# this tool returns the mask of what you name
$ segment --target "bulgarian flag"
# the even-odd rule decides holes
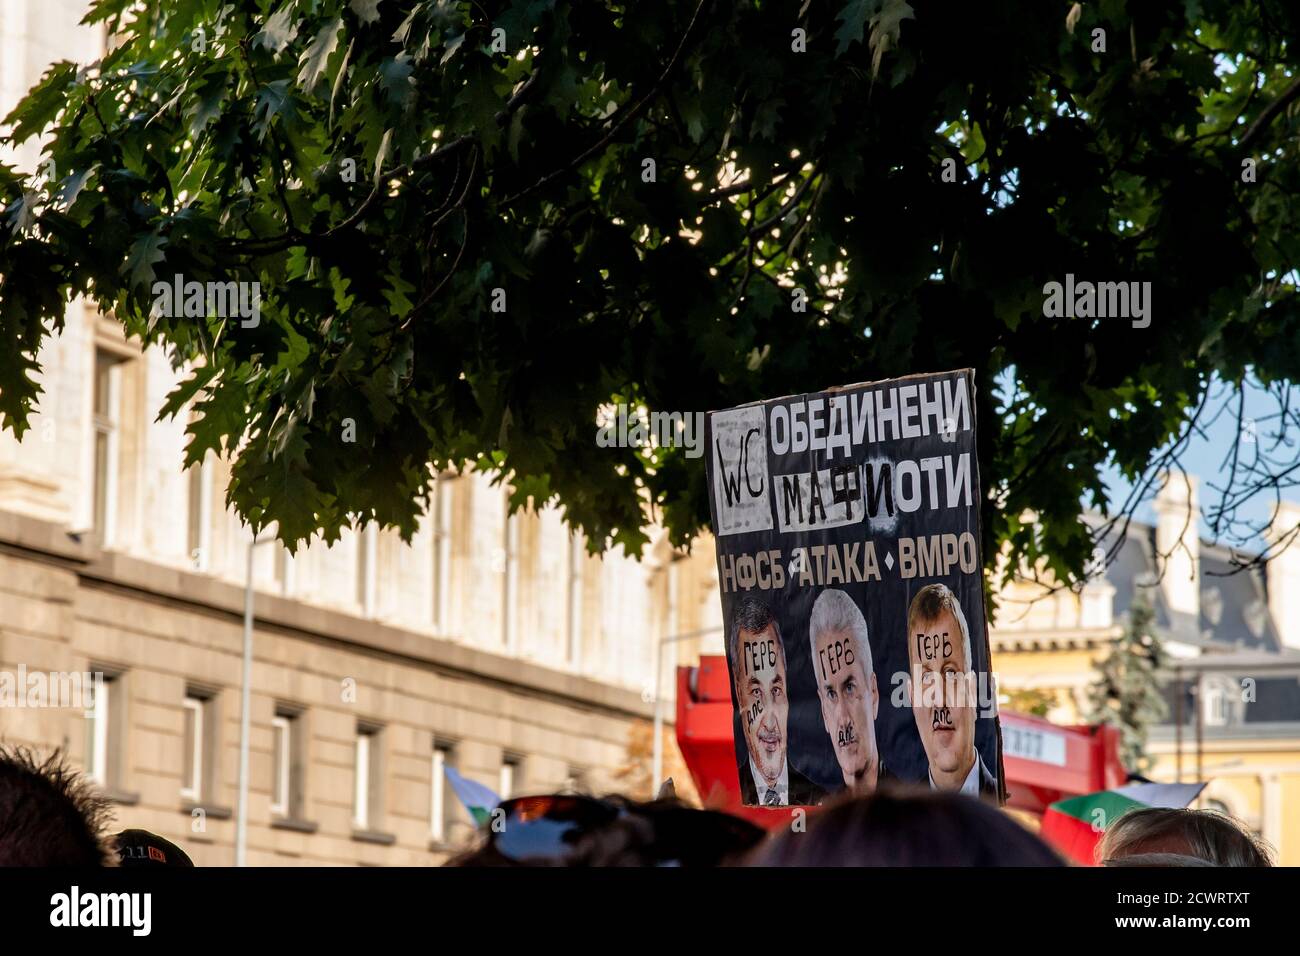
[[[1066,799],[1049,805],[1043,819],[1040,835],[1073,862],[1083,865],[1096,865],[1096,849],[1107,826],[1130,810],[1150,807],[1171,808],[1186,808],[1206,786],[1204,782],[1191,784],[1140,782],[1113,789]]]
[[[477,825],[482,826],[490,820],[492,811],[502,802],[497,794],[487,787],[475,781],[465,778],[450,766],[444,765],[445,774],[455,793],[472,817]]]

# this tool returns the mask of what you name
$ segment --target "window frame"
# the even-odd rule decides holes
[[[281,818],[289,818],[293,800],[292,791],[292,764],[294,748],[293,732],[295,718],[277,711],[272,718],[272,778],[270,811],[273,816]]]
[[[377,585],[377,527],[371,523],[356,533],[356,588],[355,601],[362,617],[374,617],[376,613]]]
[[[92,360],[91,395],[91,443],[90,522],[93,533],[103,547],[115,544],[118,533],[117,501],[121,466],[121,422],[122,382],[124,366],[128,360],[114,350],[95,342]]]
[[[430,816],[430,840],[436,844],[448,844],[452,822],[452,803],[449,784],[446,773],[447,768],[455,769],[456,757],[456,747],[454,743],[435,737],[430,759],[431,775]]]
[[[188,718],[184,725],[182,744],[183,750],[188,752],[190,777],[187,781],[183,763],[181,793],[182,798],[197,803],[201,803],[205,794],[204,788],[207,782],[205,770],[207,759],[205,742],[207,730],[206,725],[207,700],[187,690],[182,703],[182,708]]]
[[[117,676],[105,673],[96,690],[88,718],[92,722],[87,732],[88,750],[86,763],[88,776],[103,790],[113,785],[110,763],[110,732],[112,719],[116,709],[114,699],[117,695]]]
[[[210,464],[206,459],[191,466],[187,493],[189,497],[188,505],[187,556],[192,569],[199,572],[207,571],[211,567],[213,474]]]
[[[378,832],[383,822],[384,814],[383,764],[384,724],[362,720],[357,723],[354,745],[354,768],[352,824],[355,830],[367,832]],[[366,772],[361,774],[363,762]],[[365,754],[364,762],[362,758],[363,750]]]
[[[430,622],[435,634],[446,634],[449,630],[449,619],[452,553],[452,515],[454,507],[454,477],[440,476],[435,481],[432,520],[432,533],[431,552],[433,565],[430,580],[431,585]]]
[[[523,776],[522,772],[524,760],[521,755],[511,752],[505,752],[502,757],[498,778],[498,796],[503,801],[510,799],[518,793]]]

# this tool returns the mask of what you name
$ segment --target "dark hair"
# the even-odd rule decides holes
[[[775,636],[777,649],[785,661],[785,651],[779,624],[768,605],[755,597],[747,595],[741,598],[733,609],[728,651],[733,668],[739,668],[740,636],[741,631],[753,634],[761,633],[770,625]]]
[[[604,825],[595,826],[577,836],[566,859],[534,859],[518,862],[500,854],[485,830],[479,845],[447,861],[444,865],[462,867],[644,867],[659,866],[714,867],[738,858],[753,849],[763,837],[762,829],[746,820],[723,812],[697,809],[675,798],[662,798],[646,802],[633,801],[617,794],[599,798],[619,814]]]
[[[750,857],[747,866],[1062,866],[1066,864],[1047,844],[1003,812],[976,799],[956,793],[905,788],[895,785],[861,797],[842,798],[808,814],[805,831],[784,831],[770,839]]]
[[[64,754],[58,749],[41,762],[29,748],[0,745],[0,866],[108,866],[113,861],[103,834],[110,815],[109,804],[81,774],[67,765]]]

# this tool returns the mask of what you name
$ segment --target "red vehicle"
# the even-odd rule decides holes
[[[1008,711],[1000,711],[1008,807],[1040,816],[1053,801],[1123,785],[1127,776],[1118,756],[1119,734],[1115,728],[1090,725],[1060,726],[1041,718]],[[737,813],[766,826],[780,826],[789,822],[789,809],[746,808],[741,805],[735,758],[730,680],[724,656],[708,655],[695,667],[678,667],[676,730],[679,747],[704,804]]]

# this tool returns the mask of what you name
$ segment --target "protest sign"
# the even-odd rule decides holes
[[[737,767],[745,805],[816,805],[836,790],[869,791],[891,778],[998,800],[1001,790],[1000,751],[983,600],[973,373],[965,370],[844,387],[713,412],[706,422],[707,469],[727,651],[734,700]]]

